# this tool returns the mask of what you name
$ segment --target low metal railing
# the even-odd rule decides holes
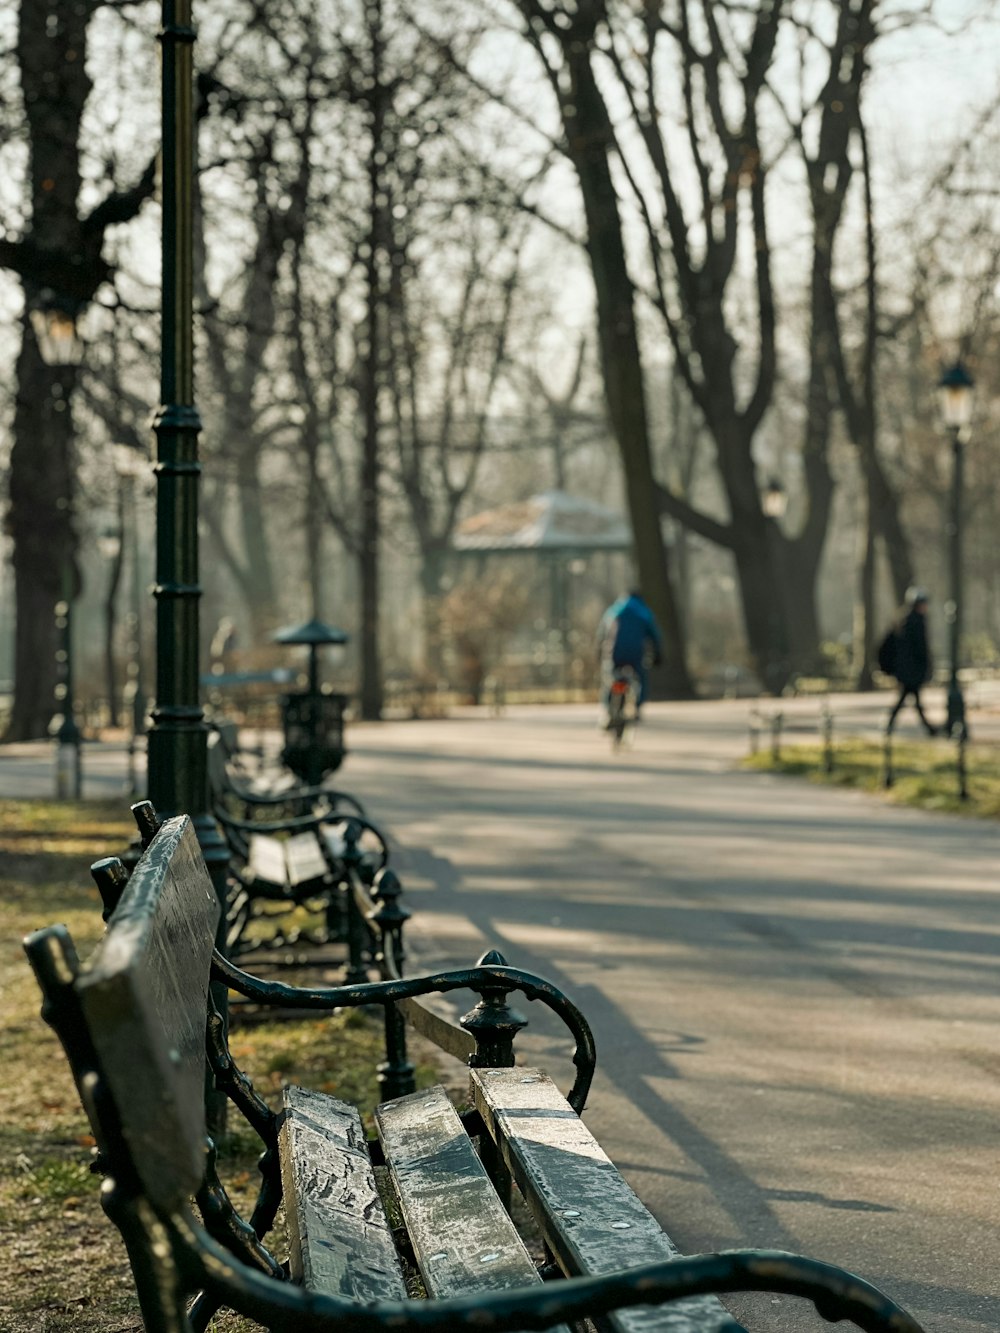
[[[822,769],[829,776],[836,770],[835,733],[849,741],[852,735],[842,727],[838,733],[835,715],[829,701],[824,701],[816,715],[797,714],[791,722],[782,710],[767,711],[759,707],[750,709],[748,724],[748,744],[751,757],[760,753],[762,736],[769,735],[771,760],[776,764],[782,762],[782,742],[789,731],[815,734],[822,748]],[[952,739],[955,745],[956,794],[961,801],[969,800],[968,732],[963,726]],[[896,784],[898,770],[894,749],[894,734],[886,725],[880,732],[882,755],[881,785],[887,790]]]

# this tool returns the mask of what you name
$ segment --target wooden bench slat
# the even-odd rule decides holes
[[[407,1295],[401,1265],[378,1191],[361,1121],[357,1109],[328,1095],[289,1086],[283,1091],[283,1109],[279,1135],[279,1150],[286,1217],[288,1225],[292,1276],[310,1290],[366,1301],[379,1298],[402,1299]]]
[[[287,866],[288,883],[294,888],[316,881],[320,885],[328,876],[328,866],[315,833],[300,833],[292,836],[285,840],[283,848]]]
[[[280,840],[270,835],[262,834],[251,834],[249,841],[249,855],[247,863],[247,871],[250,878],[284,889],[287,881],[287,867],[284,851]]]
[[[521,1238],[493,1188],[472,1143],[442,1087],[436,1087],[382,1104],[376,1111],[375,1118],[411,1242],[429,1296],[443,1298],[478,1290],[498,1290],[538,1283],[541,1279]]]
[[[568,1275],[601,1275],[675,1257],[680,1252],[617,1171],[606,1154],[550,1079],[542,1072],[525,1068],[472,1070],[472,1085],[476,1106],[533,1211],[554,1254]],[[604,1317],[606,1326],[622,1333],[717,1333],[741,1329],[715,1297],[705,1295],[658,1307],[635,1308]]]

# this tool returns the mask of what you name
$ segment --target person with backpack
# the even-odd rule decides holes
[[[912,698],[915,709],[927,734],[932,737],[938,735],[938,729],[929,721],[923,710],[920,694],[921,687],[932,677],[932,666],[926,621],[929,598],[924,590],[914,587],[906,593],[906,613],[890,630],[879,649],[878,660],[880,669],[894,676],[900,686],[899,695],[887,721],[887,734],[892,732],[896,718],[908,698]]]

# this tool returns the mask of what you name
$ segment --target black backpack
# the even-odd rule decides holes
[[[894,625],[889,628],[877,650],[877,663],[880,670],[887,675],[895,675],[897,660],[898,638],[897,627]]]

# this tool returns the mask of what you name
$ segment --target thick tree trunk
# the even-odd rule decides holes
[[[321,621],[324,617],[325,588],[322,556],[323,550],[323,515],[321,485],[318,473],[318,441],[314,431],[309,431],[303,442],[307,463],[307,485],[304,516],[306,568],[311,615]]]
[[[118,516],[119,548],[111,559],[105,596],[104,639],[105,674],[108,714],[108,726],[117,728],[120,722],[118,672],[115,643],[117,624],[117,597],[124,561],[124,535],[122,525],[123,512],[121,497],[119,493]]]
[[[857,571],[857,585],[853,621],[852,668],[856,690],[866,691],[873,688],[872,663],[875,651],[875,534],[873,524],[873,507],[872,480],[870,474],[863,479],[863,516],[859,528]]]
[[[276,595],[273,568],[267,532],[266,515],[268,503],[259,478],[257,458],[250,455],[242,455],[238,469],[239,481],[238,504],[243,540],[245,567],[242,583],[251,629],[251,641],[255,647],[265,642],[276,623]]]
[[[914,583],[914,567],[910,543],[901,521],[899,498],[893,489],[877,456],[873,456],[870,462],[869,491],[871,510],[871,525],[884,542],[896,604],[903,605],[907,589]]]
[[[442,586],[445,564],[445,554],[443,549],[428,546],[422,553],[420,573],[424,643],[423,648],[423,671],[430,682],[444,678],[443,637],[441,612]]]
[[[367,12],[371,54],[369,178],[369,231],[366,263],[367,345],[363,357],[361,399],[363,434],[360,479],[361,528],[359,558],[360,605],[360,712],[365,720],[380,720],[383,706],[383,693],[379,625],[380,472],[379,425],[380,318],[381,288],[379,272],[380,253],[385,240],[383,221],[385,203],[382,194],[381,179],[386,93],[382,83],[382,59],[383,45],[381,0],[373,0]]]
[[[56,653],[59,649],[54,610],[68,586],[75,598],[80,584],[75,562],[77,543],[73,522],[75,475],[71,399],[78,371],[72,366],[46,366],[41,357],[33,334],[26,320],[17,365],[17,388],[10,473],[9,531],[12,538],[17,616],[15,636],[15,694],[6,740],[24,740],[45,736],[56,709],[54,693],[58,677]]]
[[[19,242],[0,236],[0,263],[21,275],[28,314],[59,313],[64,328],[71,327],[111,272],[101,253],[106,226],[132,219],[154,187],[153,162],[135,188],[106,195],[85,218],[80,216],[80,127],[91,88],[87,55],[88,24],[100,1],[21,0],[18,10],[17,56],[27,133],[29,187],[22,207],[27,224]],[[13,540],[17,620],[15,634],[15,695],[7,738],[21,739],[44,734],[54,711],[56,637],[54,608],[68,585],[74,598],[79,588],[73,515],[75,477],[71,402],[78,372],[74,366],[44,364],[29,317],[23,321],[9,483],[10,505],[6,521]]]
[[[745,521],[739,526],[740,538],[734,551],[737,582],[740,592],[747,642],[752,662],[763,689],[775,695],[780,694],[790,676],[790,656],[786,626],[786,590],[777,556],[781,539],[777,532],[768,532],[768,525],[774,521],[762,518],[755,526]]]
[[[807,675],[819,674],[823,667],[820,648],[821,636],[816,594],[817,578],[817,565],[801,556],[801,549],[796,541],[785,542],[785,553],[782,567],[784,584],[788,650],[788,679],[798,674]]]
[[[621,218],[609,161],[612,138],[608,115],[590,65],[590,53],[586,44],[569,41],[563,49],[573,84],[561,101],[568,149],[580,181],[587,226],[587,243],[597,298],[600,357],[610,418],[623,465],[627,503],[632,523],[639,582],[664,634],[666,659],[656,681],[670,697],[691,697],[694,692],[687,664],[683,628],[670,578],[653,475],[643,374],[635,316],[633,287],[627,267]]]

